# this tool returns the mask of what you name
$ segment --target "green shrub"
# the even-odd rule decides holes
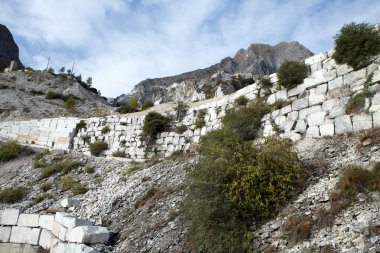
[[[291,100],[276,100],[271,106],[273,110],[277,110],[289,105],[293,103],[292,102]]]
[[[358,93],[351,97],[346,105],[345,112],[346,110],[346,114],[359,113],[364,110],[365,102],[366,97],[364,93]]]
[[[60,181],[60,188],[65,191],[71,190],[77,183],[77,181],[71,176],[64,176],[66,177],[62,177]]]
[[[309,217],[302,215],[295,215],[291,217],[290,216],[285,225],[285,231],[287,235],[289,244],[291,245],[295,245],[300,242],[310,237],[311,231],[312,221]]]
[[[154,103],[152,101],[148,100],[146,101],[144,101],[141,107],[141,110],[145,110],[154,106]]]
[[[52,197],[52,194],[50,193],[45,193],[41,194],[35,197],[33,197],[33,199],[36,204],[40,203],[46,199],[48,199]]]
[[[251,252],[252,237],[248,228],[255,220],[259,222],[264,218],[273,217],[282,205],[288,201],[294,192],[302,186],[304,173],[297,158],[296,153],[292,151],[290,142],[279,139],[269,139],[261,146],[253,146],[250,142],[246,142],[235,132],[224,128],[219,130],[210,132],[202,140],[199,152],[202,156],[201,160],[190,173],[189,192],[183,203],[183,210],[187,218],[191,221],[190,230],[190,242],[195,251],[210,252]]]
[[[177,134],[181,134],[185,132],[185,130],[186,132],[188,128],[187,126],[182,124],[182,125],[177,126],[175,130],[175,131]]]
[[[294,190],[302,187],[304,183],[304,172],[299,161],[296,154],[292,149],[291,143],[289,141],[276,138],[269,138],[264,145],[257,148],[256,152],[255,163],[243,166],[239,165],[234,169],[238,172],[243,174],[233,181],[227,186],[229,199],[243,212],[253,212],[255,217],[262,218],[272,217],[273,211],[278,209],[281,205],[285,204]]]
[[[69,96],[66,100],[65,98],[64,104],[65,102],[65,107],[68,111],[72,113],[76,112],[76,103],[75,99],[71,96]]]
[[[343,169],[343,171],[336,186],[339,191],[346,196],[351,197],[356,197],[357,194],[361,192],[366,192],[368,189],[371,181],[373,177],[379,179],[380,177],[376,170],[370,171],[364,169],[358,166],[350,165]]]
[[[272,83],[270,78],[266,76],[262,77],[259,77],[258,79],[258,83],[261,89],[263,89],[267,92],[271,92],[270,91],[273,86],[273,83]]]
[[[1,143],[0,146],[0,162],[4,162],[9,161],[18,157],[22,154],[27,154],[33,152],[27,147],[21,146],[21,145],[14,141],[9,141],[11,142]]]
[[[333,57],[337,63],[341,64],[345,63],[352,67],[356,69],[362,68],[370,63],[372,57],[380,53],[380,31],[375,30],[374,26],[367,23],[350,23],[342,27],[340,31],[335,37],[335,51]]]
[[[277,74],[278,80],[278,84],[282,87],[288,89],[290,89],[302,83],[303,81],[308,75],[309,70],[307,65],[304,64],[306,63],[294,61],[285,61],[278,70]]]
[[[106,126],[101,129],[101,134],[106,134],[110,132],[111,130],[109,126]]]
[[[246,78],[239,74],[236,76],[231,76],[231,84],[234,88],[234,90],[239,90],[245,87],[254,83],[254,82],[253,78],[249,77],[250,78]]]
[[[82,129],[87,129],[87,126],[84,120],[80,120],[80,121],[76,126],[76,131],[80,131]]]
[[[202,117],[198,117],[195,121],[194,126],[195,124],[195,129],[199,129],[202,128],[206,125],[205,119]]]
[[[86,185],[81,183],[77,180],[70,176],[66,176],[61,179],[60,184],[62,190],[67,191],[72,190],[70,191],[74,194],[72,195],[77,195],[86,193],[88,190],[87,186]]]
[[[0,203],[15,203],[21,201],[27,194],[27,193],[26,189],[22,188],[10,188],[12,189],[7,189],[0,191]]]
[[[83,164],[81,162],[71,158],[66,158],[66,159],[49,164],[41,170],[41,178],[45,178],[55,174],[57,173],[66,174],[70,173],[72,170],[76,169]]]
[[[188,105],[185,103],[181,101],[179,102],[177,102],[177,104],[175,108],[175,110],[177,113],[177,119],[178,121],[182,121],[183,119],[186,115],[188,109]]]
[[[108,149],[108,144],[106,142],[102,141],[97,141],[95,142],[90,144],[90,151],[91,155],[95,156],[99,156],[101,153],[103,151]]]
[[[128,103],[129,107],[134,110],[138,111],[138,103],[137,99],[133,98],[129,100]]]
[[[46,94],[42,91],[37,90],[33,89],[31,89],[30,92],[32,95],[43,95]]]
[[[46,182],[41,184],[40,185],[40,189],[45,192],[46,192],[51,189],[52,189],[53,184],[50,182]]]
[[[195,129],[199,129],[204,127],[206,125],[205,116],[207,113],[208,112],[204,109],[197,111],[197,117],[194,124],[195,125]]]
[[[232,108],[226,111],[226,115],[222,119],[223,126],[237,133],[245,140],[253,140],[256,136],[261,126],[261,120],[264,115],[270,111],[270,107],[266,105],[261,101],[257,100],[250,105],[246,107],[236,108]]]
[[[136,112],[138,111],[137,108],[132,108],[127,104],[125,105],[123,105],[117,108],[116,111],[119,113],[123,114]]]
[[[206,95],[206,99],[209,99],[214,97],[215,95],[215,93],[218,87],[218,84],[205,84],[201,89],[205,94]]]
[[[134,203],[134,208],[137,209],[143,206],[158,193],[159,190],[153,187],[151,188],[150,188],[142,198],[138,200]]]
[[[241,106],[246,106],[248,102],[248,99],[244,96],[238,96],[240,97],[236,98],[235,103],[236,105]]]
[[[125,158],[126,156],[126,154],[125,153],[120,151],[117,151],[113,153],[112,154],[113,157],[118,157]]]
[[[95,170],[93,166],[89,166],[89,165],[85,167],[84,170],[87,174],[92,174],[96,171]]]
[[[355,165],[349,165],[343,168],[338,182],[333,190],[329,194],[330,209],[327,210],[325,209],[320,210],[317,219],[317,224],[319,227],[332,226],[334,223],[335,216],[345,209],[350,206],[356,197],[358,193],[364,193],[370,191],[380,191],[380,163],[377,163],[372,170],[367,170]]]
[[[87,186],[84,184],[79,183],[75,185],[72,190],[73,195],[76,195],[85,194],[88,190]]]
[[[4,84],[0,84],[0,90],[3,89],[8,89],[9,87],[9,86]]]
[[[157,135],[158,134],[165,131],[169,131],[170,127],[171,119],[156,112],[149,112],[145,117],[143,126],[142,139],[148,143],[148,144],[153,142]]]
[[[47,99],[61,99],[63,98],[62,94],[51,91],[48,91],[45,97]]]
[[[59,172],[59,170],[55,167],[51,165],[48,166],[43,168],[42,167],[41,174],[41,178],[46,178]]]

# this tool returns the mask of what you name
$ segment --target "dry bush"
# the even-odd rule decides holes
[[[311,232],[312,222],[311,218],[307,216],[303,215],[295,215],[290,217],[289,217],[284,227],[285,232],[289,242],[291,245],[295,245],[300,242],[308,238],[309,238]]]

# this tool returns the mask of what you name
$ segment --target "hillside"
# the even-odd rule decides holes
[[[72,116],[87,117],[103,115],[113,110],[108,105],[107,101],[94,90],[87,89],[83,86],[72,76],[61,74],[57,75],[48,73],[32,71],[18,71],[16,72],[0,73],[0,120],[17,120],[34,119],[54,117],[65,117]],[[67,100],[71,95],[74,100],[74,104],[69,110],[65,103],[65,99]],[[53,95],[49,98],[48,94]]]

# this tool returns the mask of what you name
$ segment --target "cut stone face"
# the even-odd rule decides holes
[[[71,242],[90,244],[102,243],[106,243],[108,241],[109,237],[109,233],[108,229],[104,227],[88,226],[80,226],[72,229],[68,237],[68,241]]]

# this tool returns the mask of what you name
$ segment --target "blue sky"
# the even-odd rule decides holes
[[[85,78],[91,75],[95,87],[101,90],[103,95],[113,97],[130,91],[136,83],[147,78],[162,77],[206,67],[219,61],[226,56],[232,56],[241,48],[246,48],[252,43],[267,43],[273,45],[281,41],[298,41],[314,52],[327,51],[334,46],[333,37],[345,23],[359,22],[380,23],[380,0],[225,0],[65,0],[0,0],[0,23],[5,25],[11,30],[20,49],[20,57],[23,64],[40,70],[46,67],[48,56],[51,60],[51,66],[57,70],[63,66],[71,67],[75,59],[75,72]]]

